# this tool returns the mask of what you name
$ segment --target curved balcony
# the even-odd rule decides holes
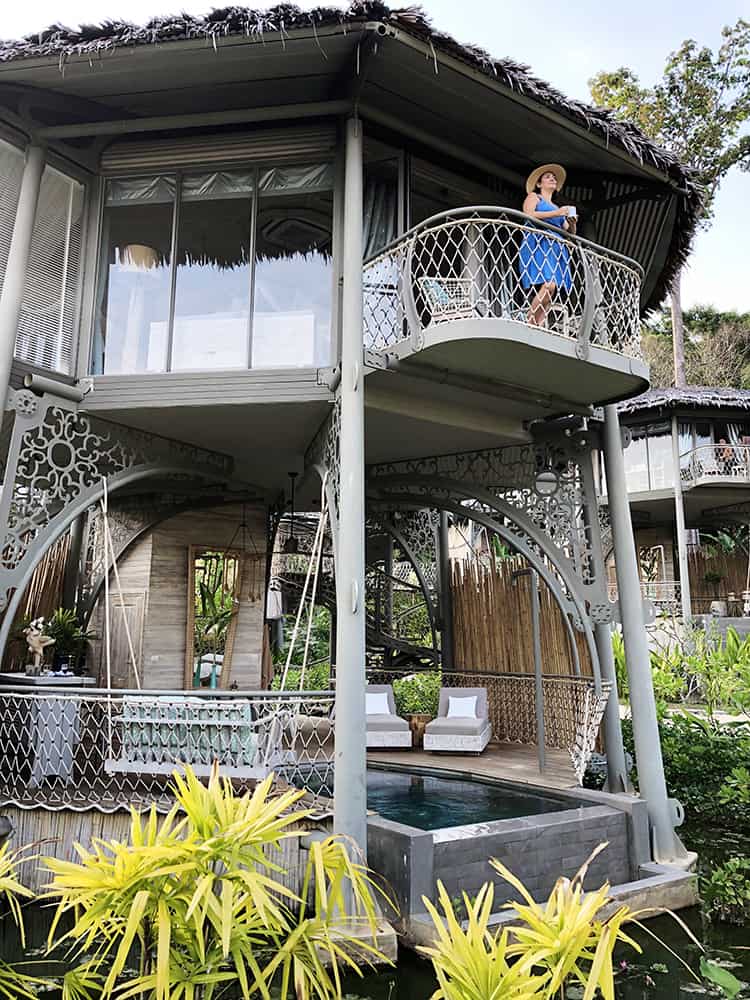
[[[643,273],[638,263],[511,209],[479,206],[453,210],[425,220],[364,264],[364,341],[366,349],[467,375],[553,392],[584,403],[623,397],[644,389],[648,375],[640,351],[640,292]],[[568,288],[559,288],[541,324],[531,322],[530,308],[536,288],[523,288],[521,246],[531,241],[553,266],[562,259]]]
[[[683,489],[691,489],[695,487],[709,485],[750,486],[750,445],[744,444],[738,445],[720,443],[700,446],[682,455],[680,459],[681,471],[681,480]]]

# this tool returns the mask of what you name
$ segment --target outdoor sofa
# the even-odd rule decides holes
[[[491,725],[489,720],[487,692],[485,688],[441,688],[439,699],[438,716],[426,726],[424,734],[424,747],[425,751],[450,752],[464,752],[481,753],[487,745],[491,737]]]
[[[366,686],[366,748],[407,748],[412,746],[412,734],[408,723],[396,714],[395,702],[392,685],[386,684]]]

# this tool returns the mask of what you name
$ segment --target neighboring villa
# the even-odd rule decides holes
[[[56,27],[0,47],[0,387],[3,398],[0,599],[5,667],[0,694],[0,804],[29,839],[113,830],[129,803],[164,802],[169,773],[182,761],[206,773],[214,760],[241,785],[273,772],[318,794],[335,768],[333,827],[366,846],[366,744],[374,731],[365,696],[367,681],[382,680],[381,748],[394,721],[388,686],[402,667],[441,665],[444,685],[474,691],[456,726],[446,693],[428,746],[484,753],[443,758],[444,765],[538,785],[576,807],[538,819],[531,883],[541,892],[562,871],[570,873],[600,838],[613,844],[592,875],[638,880],[651,862],[686,863],[675,829],[681,811],[665,790],[616,404],[649,388],[640,348],[640,318],[658,305],[687,257],[701,202],[690,173],[635,128],[564,96],[511,60],[497,60],[432,28],[422,14],[372,1],[306,13],[286,4],[263,14],[232,6],[203,17],[176,15],[139,28],[118,22],[72,30]],[[336,692],[270,691],[269,625],[293,590],[331,610]],[[450,531],[470,520],[520,560],[500,584],[524,606],[462,620],[452,605]],[[52,592],[98,632],[85,678],[28,676],[16,632],[24,617],[49,613]],[[454,862],[466,849],[452,834],[394,847],[401,833],[370,819],[370,859],[427,856],[469,889],[510,836],[487,824],[485,845],[470,874]],[[578,208],[577,237],[521,213],[529,173],[545,162],[566,166],[561,203]],[[615,620],[626,637],[640,797],[629,796],[611,644]],[[610,602],[592,456],[604,449],[620,602]],[[522,259],[534,249],[562,262],[561,288],[541,307],[522,279]],[[583,793],[577,786],[596,741],[608,756],[609,793]],[[423,601],[426,648],[403,630],[413,592]],[[492,665],[466,643],[479,632],[495,636],[498,658]],[[540,645],[534,608],[559,622]],[[435,761],[415,752],[400,759],[419,769]],[[504,634],[527,652],[508,658]]]
[[[717,533],[730,534],[750,520],[750,390],[714,387],[690,387],[682,389],[652,389],[619,405],[620,418],[629,435],[625,449],[625,473],[641,573],[643,594],[660,610],[689,616],[713,613],[719,617],[742,617],[748,585],[748,555],[740,540],[736,545],[716,543]],[[602,499],[606,504],[606,479],[602,463],[599,468]],[[617,596],[613,565],[610,570],[612,596]],[[699,544],[703,530],[705,545]]]

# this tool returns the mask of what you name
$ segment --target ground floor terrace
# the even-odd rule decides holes
[[[0,641],[40,611],[37,570],[65,537],[68,547],[55,569],[60,592],[73,594],[75,612],[97,635],[88,679],[34,675],[22,661],[11,664],[0,691],[0,800],[4,808],[42,813],[118,813],[131,805],[164,804],[171,772],[186,763],[206,776],[214,763],[242,788],[272,774],[281,782],[302,787],[315,798],[316,814],[333,811],[333,827],[363,847],[368,843],[366,752],[391,731],[373,728],[371,716],[384,716],[409,741],[407,714],[425,714],[424,706],[398,706],[398,689],[411,674],[435,673],[439,687],[425,736],[427,750],[503,756],[489,744],[533,747],[542,780],[567,753],[577,785],[596,747],[606,756],[610,793],[627,795],[628,783],[612,655],[612,629],[621,626],[626,643],[641,799],[648,853],[657,862],[684,863],[688,860],[675,829],[681,811],[668,797],[663,774],[632,528],[623,483],[622,447],[616,411],[532,423],[525,443],[369,464],[351,436],[357,422],[343,393],[310,441],[296,498],[312,514],[302,526],[292,495],[271,497],[239,480],[228,457],[106,421],[51,393],[15,390],[0,515],[6,539],[0,575],[5,612]],[[609,511],[620,586],[618,605],[609,602],[592,454],[603,446],[612,494]],[[318,691],[309,691],[317,607],[327,611],[329,676]],[[287,633],[273,663],[273,592],[286,604]],[[367,710],[370,693],[394,698],[387,712]],[[465,703],[456,729],[451,698]],[[443,737],[443,746],[429,745],[429,727]],[[224,628],[221,648],[212,640]]]

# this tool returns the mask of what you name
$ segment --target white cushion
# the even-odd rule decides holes
[[[366,715],[392,715],[387,693],[383,691],[374,693],[370,692],[366,692]]]
[[[449,697],[449,702],[447,714],[447,718],[476,718],[476,711],[477,695],[468,697]]]

